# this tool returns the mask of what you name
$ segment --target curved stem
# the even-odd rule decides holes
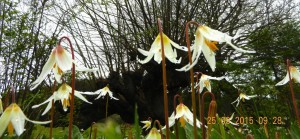
[[[178,97],[179,100],[181,104],[182,102],[182,97],[178,94],[177,93],[174,97],[174,102],[173,100],[174,106],[174,117],[176,114],[176,101]],[[176,119],[175,121],[175,131],[176,139],[178,139],[179,135],[178,134],[178,128],[177,123],[178,123]]]
[[[71,97],[70,112],[69,130],[69,137],[67,138],[71,139],[72,138],[72,134],[73,120],[74,104],[74,96],[75,80],[75,69],[74,58],[75,60],[74,54],[74,50],[71,42],[69,38],[65,36],[61,38],[58,43],[60,46],[61,41],[64,39],[66,39],[68,41],[70,48],[73,62],[72,65],[72,88]]]
[[[289,77],[289,82],[290,90],[292,97],[293,104],[296,116],[298,122],[298,126],[300,126],[300,120],[298,110],[297,104],[295,98],[293,87],[293,85],[290,72],[290,65],[291,67],[290,61],[291,60],[287,59],[287,69]]]
[[[196,116],[196,101],[195,96],[194,81],[194,77],[193,68],[190,68],[190,76],[192,92],[192,104],[193,116],[193,120],[194,134],[194,138],[197,139],[197,133]],[[193,24],[197,26],[199,26],[199,24],[198,23],[193,21],[189,21],[186,25],[185,29],[186,41],[188,49],[188,56],[190,65],[192,65],[192,59],[190,45],[189,34],[188,30],[189,28],[189,24]]]
[[[168,114],[168,102],[167,91],[167,87],[166,70],[165,54],[164,50],[163,35],[161,24],[161,22],[159,18],[158,19],[158,25],[160,34],[161,42],[162,61],[162,69],[163,83],[164,99],[164,108],[165,116],[166,132],[166,138],[169,139],[170,137],[169,129]]]
[[[202,130],[202,139],[207,139],[205,138],[206,134],[205,132],[206,132],[205,128],[204,113],[204,103],[205,97],[208,93],[211,97],[213,101],[214,100],[215,102],[215,97],[213,93],[206,91],[208,92],[206,92],[202,95],[201,108],[201,116],[202,128],[201,126]]]
[[[154,128],[157,123],[158,126],[160,131],[161,137],[161,139],[163,139],[163,137],[161,125],[159,121],[157,120],[155,120],[154,123]]]
[[[52,131],[53,127],[54,115],[54,99],[52,99],[51,113],[50,117],[51,121],[50,126],[50,133],[49,138],[52,139]],[[56,89],[56,80],[54,80],[53,89],[52,88],[52,93],[53,95]]]

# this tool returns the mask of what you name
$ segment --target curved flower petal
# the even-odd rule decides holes
[[[154,55],[154,53],[149,53],[149,55],[143,60],[138,59],[138,62],[142,64],[144,64],[150,61]]]
[[[113,96],[113,91],[112,93],[109,89],[108,91],[109,97],[116,100],[120,100],[116,98],[114,97]]]
[[[54,50],[53,50],[49,58],[43,68],[41,73],[35,81],[30,84],[30,90],[32,90],[36,88],[46,77],[49,74],[55,63],[55,59]]]
[[[247,53],[256,53],[256,51],[252,51],[246,50],[239,48],[236,46],[232,44],[230,40],[226,40],[226,43],[230,45],[231,47],[240,52]]]
[[[148,56],[151,52],[146,51],[142,49],[138,48],[138,51],[145,56]]]
[[[170,41],[170,42],[172,45],[173,46],[177,49],[184,51],[188,51],[188,48],[184,46],[180,46],[176,43],[171,40]]]
[[[159,64],[160,64],[162,60],[162,56],[161,58],[162,54],[159,50],[158,52],[154,54],[154,60]]]
[[[1,124],[0,129],[0,138],[5,131],[11,119],[11,115],[12,111],[11,108],[7,107],[9,108],[6,108],[3,114],[1,115],[0,120],[0,126]]]
[[[232,104],[240,100],[239,96],[236,100],[231,103]]]
[[[201,93],[203,90],[205,86],[203,81],[200,80],[199,84],[200,82],[200,88],[199,92]]]
[[[201,26],[200,27],[199,25],[198,30],[202,36],[203,35],[206,38],[212,41],[223,42],[225,42],[225,36],[226,34],[214,29],[211,29],[210,27],[203,25]],[[229,37],[231,36],[226,35]]]
[[[258,96],[256,95],[252,95],[250,96],[246,96],[250,99]]]
[[[25,128],[25,116],[22,111],[19,107],[14,106],[11,115],[12,113],[11,121],[17,135],[19,136],[25,131],[24,126]]]
[[[85,95],[97,95],[97,93],[95,92],[86,92],[76,91],[79,93]]]
[[[61,77],[63,73],[63,72],[55,63],[53,70],[54,75],[55,79],[58,83],[62,83]]]
[[[3,106],[1,98],[0,99],[0,114],[4,113],[3,112]]]
[[[51,109],[52,105],[52,101],[50,101],[42,114],[43,115],[44,115]],[[55,102],[55,101],[54,100],[54,102]]]
[[[209,84],[205,86],[210,93],[211,91],[211,87],[210,83],[207,83]],[[211,81],[207,80],[207,82],[209,82]]]
[[[283,80],[282,80],[275,85],[276,86],[284,85],[285,84],[289,81],[289,77],[288,73],[287,73]]]
[[[90,102],[83,96],[77,91],[75,91],[74,94],[75,96],[84,101],[87,103],[92,104],[91,102]]]
[[[208,76],[207,74],[207,77],[208,79],[217,80],[219,81],[225,78],[225,76],[220,77],[216,77]]]
[[[168,119],[169,124],[169,128],[173,126],[175,123],[175,114],[173,111],[171,115]],[[166,129],[166,124],[163,128],[162,126],[162,130]]]
[[[202,47],[202,49],[204,56],[212,70],[214,72],[216,67],[215,52],[214,52],[205,44],[207,46]]]
[[[36,108],[39,107],[44,104],[50,102],[54,99],[54,95],[51,96],[45,101],[39,104],[32,106],[32,108]]]

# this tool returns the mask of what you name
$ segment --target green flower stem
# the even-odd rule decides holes
[[[194,135],[194,139],[197,139],[197,133],[196,116],[196,101],[195,97],[194,80],[194,73],[193,68],[190,68],[190,74],[191,86],[192,94],[191,92],[192,102],[193,118]],[[186,40],[188,51],[188,56],[190,65],[192,65],[192,59],[190,45],[189,35],[188,31],[189,27],[189,24],[193,24],[197,26],[198,28],[199,24],[198,23],[193,21],[189,21],[186,25],[185,30]]]
[[[166,70],[166,66],[164,50],[163,36],[161,24],[160,18],[158,18],[158,24],[161,40],[162,49],[161,47],[162,55],[162,69],[163,83],[164,99],[164,109],[165,117],[166,133],[166,138],[169,139],[170,137],[169,125],[168,118],[168,102],[167,91],[167,87]]]
[[[205,101],[205,97],[208,93],[210,95],[213,101],[215,101],[215,97],[213,93],[206,91],[208,92],[206,92],[202,95],[201,108],[201,116],[202,128],[201,126],[202,130],[202,139],[206,139],[206,132],[205,134],[206,130],[205,128],[204,113],[204,101],[205,103],[204,99]]]
[[[300,126],[300,121],[298,109],[294,93],[292,79],[291,80],[290,68],[288,68],[292,65],[291,64],[289,59],[287,59],[287,69],[289,77],[289,81],[290,91],[292,96],[292,100],[296,116],[298,122],[298,126]]]
[[[50,117],[51,121],[50,126],[50,133],[49,138],[52,139],[53,128],[54,114],[54,100],[52,100],[51,113]],[[52,88],[52,93],[53,95],[56,89],[56,80],[54,80],[53,89]]]
[[[75,66],[74,62],[72,64],[72,85],[71,83],[72,87],[71,98],[70,110],[70,114],[69,129],[69,134],[68,138],[71,139],[72,139],[72,133],[73,121],[74,105],[74,96],[75,80]],[[74,50],[71,42],[69,38],[64,36],[65,37],[63,37],[59,40],[58,44],[60,44],[63,39],[66,39],[68,41],[70,48],[72,56],[72,60],[74,61],[74,57],[75,58],[74,54]]]

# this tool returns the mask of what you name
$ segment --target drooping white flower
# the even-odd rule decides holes
[[[237,51],[247,53],[255,53],[255,51],[249,51],[239,48],[231,43],[231,40],[237,38],[239,33],[233,37],[221,32],[217,30],[212,29],[207,26],[203,25],[202,25],[197,28],[195,35],[195,42],[192,47],[193,51],[192,60],[192,65],[188,64],[180,69],[177,70],[180,71],[187,71],[195,65],[197,64],[199,58],[202,51],[203,51],[204,56],[210,66],[213,72],[214,71],[216,67],[215,52],[220,49],[215,45],[218,43],[226,42],[228,44]]]
[[[148,56],[143,60],[137,60],[142,64],[144,64],[150,61],[154,55],[154,60],[159,64],[160,64],[162,60],[162,56],[161,49],[162,48],[161,43],[161,37],[159,33],[158,35],[152,44],[150,50],[148,51],[146,51],[142,49],[138,48],[138,51],[145,56]],[[176,43],[171,40],[164,34],[163,35],[163,39],[165,56],[169,61],[176,64],[181,62],[181,58],[180,57],[177,61],[177,54],[176,50],[171,47],[173,46],[178,49],[185,51],[187,51],[187,48],[185,47],[180,46]]]
[[[217,80],[219,81],[225,78],[224,76],[220,77],[214,77],[203,74],[202,73],[200,80],[199,79],[199,83],[196,84],[195,87],[195,88],[199,86],[200,86],[199,90],[199,94],[200,93],[203,91],[204,87],[210,92],[211,92],[211,88],[210,79],[213,80]]]
[[[104,96],[109,95],[109,96],[111,99],[120,100],[114,97],[113,96],[113,92],[110,91],[109,86],[105,86],[105,87],[94,92],[92,94],[98,95],[99,96],[95,99],[99,99],[101,97],[106,97]],[[91,95],[90,93],[89,95]]]
[[[145,124],[142,128],[142,129],[146,129],[147,130],[151,128],[151,122],[153,121],[149,120],[144,120],[146,121],[141,121],[141,123]]]
[[[161,136],[157,129],[154,127],[153,127],[150,131],[146,137],[146,139],[161,139]]]
[[[52,70],[55,78],[58,83],[61,83],[61,77],[63,74],[65,72],[71,69],[72,68],[72,64],[74,63],[76,64],[72,59],[71,54],[64,49],[61,45],[56,46],[58,47],[53,48],[53,49],[45,65],[44,65],[41,73],[35,81],[30,84],[30,89],[32,90],[36,88],[46,77],[51,71]],[[75,69],[78,71],[86,71],[91,72],[96,70],[98,69],[91,69],[83,67],[79,67],[77,65]]]
[[[51,122],[52,121],[34,121],[27,118],[21,109],[16,103],[12,103],[7,107],[2,115],[1,114],[0,121],[0,137],[1,137],[6,129],[7,127],[8,129],[9,135],[13,135],[13,131],[15,130],[16,134],[19,136],[25,131],[24,126],[25,128],[25,120],[29,121],[35,124],[47,124]]]
[[[257,95],[253,95],[247,96],[246,94],[242,93],[240,93],[238,98],[234,101],[230,104],[232,104],[236,102],[237,102],[236,107],[239,105],[241,99],[244,103],[245,99],[248,100],[250,100],[252,98],[257,97]]]
[[[184,127],[186,122],[187,122],[191,125],[193,125],[193,114],[189,109],[189,108],[182,103],[181,103],[177,105],[176,110],[176,114],[175,116],[174,111],[168,119],[169,121],[169,127],[171,127],[175,124],[175,120],[178,119],[179,119],[179,123],[180,122],[182,127]],[[202,123],[197,119],[196,120],[196,126],[199,128],[201,128]],[[166,128],[166,127],[165,125],[162,129],[162,130]]]
[[[46,108],[42,114],[43,115],[47,113],[51,108],[52,104],[52,100],[54,100],[54,102],[58,100],[60,100],[62,104],[64,111],[67,111],[68,107],[69,105],[70,107],[70,101],[71,97],[72,89],[70,86],[65,83],[61,85],[61,86],[58,90],[54,92],[52,96],[45,101],[40,104],[32,106],[32,108],[36,108],[44,104],[48,103],[47,107]],[[74,96],[75,96],[84,101],[87,103],[93,104],[87,100],[82,94],[89,94],[92,92],[82,92],[74,90]]]
[[[289,67],[291,78],[291,79],[296,81],[296,82],[300,83],[300,73],[296,67],[292,66]],[[284,79],[277,83],[275,86],[278,86],[286,84],[289,80],[289,76],[288,71]]]

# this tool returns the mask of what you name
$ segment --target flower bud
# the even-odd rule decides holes
[[[209,105],[208,116],[208,122],[207,137],[211,136],[210,135],[213,124],[216,124],[216,118],[217,104],[215,100],[212,100]]]

